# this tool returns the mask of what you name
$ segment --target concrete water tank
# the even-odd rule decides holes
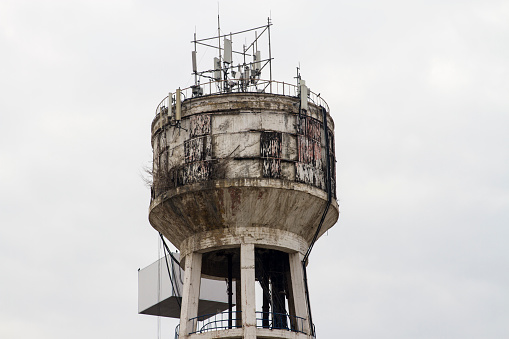
[[[164,235],[185,255],[197,249],[235,244],[235,238],[245,236],[262,237],[267,246],[276,245],[283,241],[291,241],[305,251],[315,232],[327,201],[325,182],[326,158],[325,143],[329,142],[333,200],[321,230],[322,234],[338,220],[339,210],[335,195],[334,123],[327,111],[328,141],[323,130],[323,108],[310,103],[306,113],[299,112],[299,97],[259,93],[226,93],[188,99],[182,102],[182,115],[180,126],[171,126],[171,112],[161,111],[152,122],[153,172],[153,183],[149,219],[153,227]]]

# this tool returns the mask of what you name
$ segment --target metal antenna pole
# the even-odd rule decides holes
[[[218,4],[218,50],[219,66],[221,69],[221,43],[220,25],[219,8],[219,2]],[[220,87],[220,92],[222,92],[223,84],[224,83],[220,83],[219,89]]]
[[[196,27],[195,25],[194,41],[194,45],[195,59],[196,57],[197,48],[196,37]],[[197,74],[197,70],[196,69],[194,73],[195,87],[198,83],[197,82],[198,78]]]
[[[270,91],[272,94],[272,65],[271,48],[270,29],[270,24],[271,26],[270,20],[270,16],[268,19],[268,32],[269,50],[269,64],[270,82]]]

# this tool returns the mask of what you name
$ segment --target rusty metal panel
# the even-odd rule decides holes
[[[198,161],[190,164],[186,164],[183,169],[183,184],[190,184],[196,182],[205,181],[210,179],[212,167],[210,161]]]
[[[260,147],[261,157],[266,158],[270,157],[275,158],[281,158],[281,150],[282,132],[271,132],[263,131],[260,136]]]
[[[211,133],[211,116],[208,114],[202,114],[198,115],[194,115],[190,117],[190,134],[191,138],[199,136],[206,135]]]
[[[266,158],[268,159],[263,159],[263,177],[276,178],[280,178],[281,174],[281,159],[271,158]]]
[[[202,136],[204,137],[199,137],[188,140],[184,142],[184,147],[185,163],[191,163],[197,161],[209,160],[211,157],[211,136]]]
[[[312,158],[312,149],[310,149],[309,144],[309,140],[307,137],[298,135],[298,161],[302,163],[309,163]]]
[[[301,163],[296,163],[296,181],[302,182],[306,184],[312,185],[320,188],[325,190],[324,172],[310,165]]]
[[[260,136],[260,154],[263,159],[263,177],[276,178],[280,178],[281,174],[281,160],[282,134],[281,132],[277,132],[263,131]]]
[[[311,142],[312,146],[313,154],[312,163],[314,167],[318,169],[322,169],[322,159],[321,146],[320,142],[314,141]]]
[[[325,189],[325,182],[323,168],[322,141],[322,128],[320,120],[306,116],[301,118],[297,128],[298,135],[297,138],[297,143],[298,161],[295,168],[295,177],[297,181]]]
[[[309,138],[313,140],[320,141],[321,139],[321,122],[315,119],[308,117],[306,123],[306,134]]]
[[[322,169],[322,162],[321,143],[317,141],[311,139],[305,136],[298,136],[298,162],[306,164],[310,164],[318,169]]]

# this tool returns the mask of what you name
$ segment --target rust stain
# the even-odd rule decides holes
[[[240,206],[241,200],[241,189],[237,188],[230,187],[228,190],[230,196],[231,202],[231,207],[232,215],[235,216],[239,206]]]
[[[259,200],[263,199],[264,192],[262,191],[264,190],[259,189],[258,191],[258,195],[257,199]]]

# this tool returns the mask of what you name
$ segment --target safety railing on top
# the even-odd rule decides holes
[[[192,86],[187,88],[181,89],[182,96],[183,96],[182,100],[211,95],[235,93],[264,93],[288,96],[295,97],[299,97],[299,87],[293,84],[272,80],[262,80],[260,79],[253,83],[248,83],[242,84],[242,80],[226,80],[213,81],[202,84],[198,87]],[[318,106],[324,106],[329,113],[329,107],[325,100],[321,98],[320,94],[309,91],[308,100]],[[160,112],[168,109],[171,105],[167,95],[157,106],[155,114],[159,114]],[[225,85],[228,81],[229,89],[225,91]],[[173,92],[173,98],[175,95]]]

